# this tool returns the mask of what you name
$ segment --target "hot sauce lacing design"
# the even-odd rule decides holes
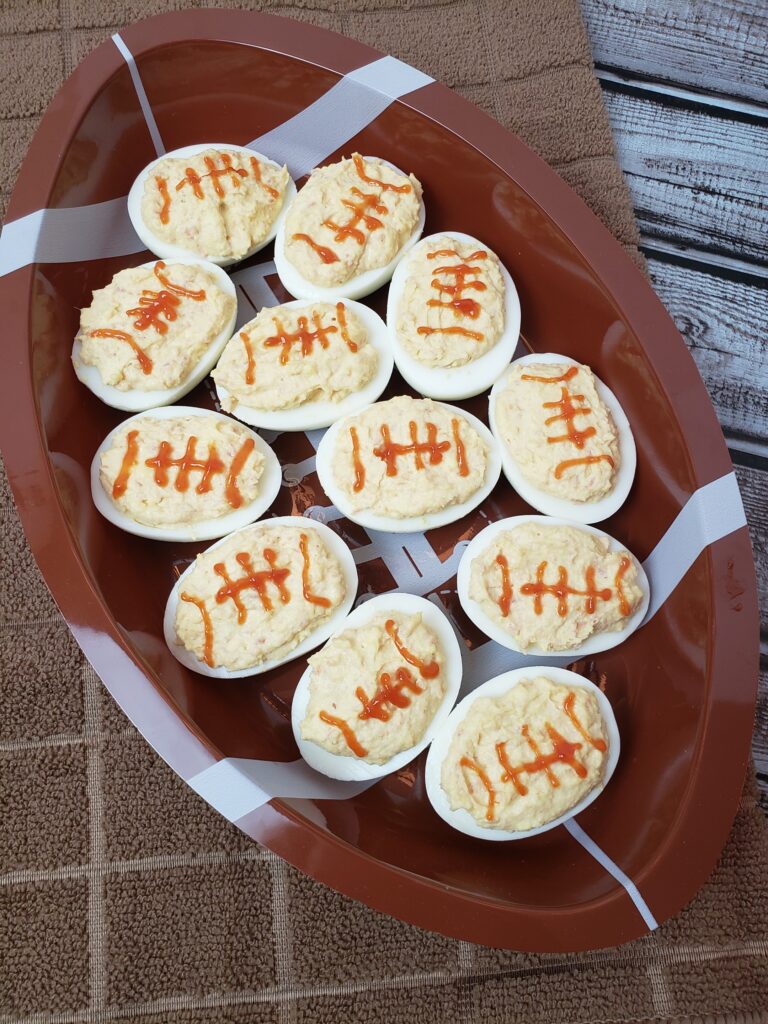
[[[595,577],[596,571],[594,566],[588,566],[585,571],[584,590],[570,586],[568,570],[563,565],[558,566],[556,579],[549,582],[545,580],[549,563],[542,561],[537,568],[535,580],[524,583],[518,589],[521,596],[532,596],[535,615],[543,614],[543,600],[546,594],[556,599],[558,616],[564,618],[569,614],[569,597],[584,597],[583,610],[595,615],[599,601],[609,602],[614,594],[610,587],[597,588]],[[504,553],[499,553],[494,560],[499,567],[501,582],[501,593],[497,600],[502,616],[508,617],[513,596],[513,589],[510,578],[508,561]],[[622,557],[614,578],[614,587],[621,614],[625,617],[630,614],[631,608],[623,588],[623,579],[631,564],[629,557]]]
[[[166,264],[159,260],[154,267],[154,274],[163,287],[159,290],[143,289],[138,299],[138,306],[125,311],[132,318],[135,331],[143,332],[151,328],[159,335],[165,335],[168,330],[168,323],[177,320],[179,307],[183,299],[198,302],[206,301],[207,295],[204,289],[191,290],[170,280],[165,273]],[[106,328],[99,328],[89,332],[90,336],[96,338],[110,338],[123,341],[131,347],[135,353],[143,373],[148,376],[153,370],[153,361],[149,355],[128,332]]]
[[[321,223],[333,233],[333,240],[339,244],[350,238],[359,245],[364,246],[370,234],[384,227],[384,218],[390,212],[382,197],[387,192],[404,194],[412,192],[412,185],[408,182],[398,185],[371,177],[366,173],[363,159],[355,153],[353,160],[358,177],[365,186],[373,186],[375,191],[366,190],[357,186],[352,186],[347,196],[341,200],[342,204],[349,213],[347,220],[341,222],[328,218]],[[338,262],[339,256],[332,248],[320,244],[307,233],[294,233],[291,238],[305,243],[316,253],[323,263],[328,264]]]
[[[224,581],[215,594],[215,603],[222,605],[231,600],[236,610],[238,626],[246,625],[248,618],[248,609],[241,596],[245,591],[255,591],[263,610],[269,614],[274,610],[276,601],[287,605],[294,597],[286,583],[293,573],[289,565],[279,565],[276,551],[266,545],[262,551],[262,557],[268,568],[256,570],[252,556],[248,551],[237,552],[234,559],[243,574],[233,577],[223,561],[213,565],[213,572]],[[302,584],[301,595],[305,602],[323,607],[330,607],[331,601],[324,596],[313,593],[310,584],[311,558],[307,533],[301,533],[299,543],[302,562],[301,580]],[[204,634],[204,662],[213,668],[214,632],[210,614],[203,599],[182,592],[180,596],[182,600],[195,604],[200,609]]]
[[[474,262],[488,259],[488,253],[484,250],[478,250],[462,259],[456,249],[440,249],[427,254],[427,260],[455,258],[460,262],[435,267],[431,287],[437,290],[438,297],[427,300],[428,308],[447,309],[451,310],[457,319],[476,320],[480,315],[482,308],[477,298],[463,294],[467,292],[483,292],[487,290],[487,285],[475,276],[481,273],[481,267]],[[455,325],[440,327],[422,325],[417,327],[417,333],[426,336],[437,334],[459,335],[481,342],[484,337],[483,333],[465,326]]]
[[[419,426],[414,419],[409,422],[409,443],[403,444],[392,440],[390,428],[386,423],[380,426],[381,443],[372,449],[372,454],[385,463],[387,477],[397,477],[399,458],[413,456],[417,472],[427,467],[441,464],[444,456],[453,448],[459,476],[466,477],[470,472],[464,443],[462,439],[459,419],[454,417],[451,422],[451,439],[438,439],[438,427],[429,421],[424,424],[425,436],[421,436]],[[359,437],[355,427],[349,427],[352,450],[352,458],[355,475],[354,491],[359,492],[364,488],[366,479],[365,466],[361,458]]]
[[[439,677],[440,667],[436,661],[423,661],[402,642],[397,625],[393,619],[385,621],[385,631],[400,655],[409,667],[400,665],[394,672],[383,671],[378,674],[374,691],[370,696],[362,685],[356,688],[355,695],[361,706],[356,718],[361,721],[375,719],[383,723],[389,722],[397,709],[409,708],[414,698],[424,693],[429,680]],[[369,751],[358,741],[353,726],[346,720],[321,709],[318,716],[322,721],[340,730],[349,748],[358,757],[366,757]]]
[[[556,424],[564,426],[566,432],[552,434],[547,437],[548,444],[569,443],[579,450],[583,450],[587,441],[597,433],[596,428],[592,425],[585,427],[577,427],[575,423],[576,418],[592,415],[593,411],[589,405],[579,404],[584,402],[584,394],[573,394],[569,389],[568,384],[579,372],[579,366],[572,366],[560,376],[546,377],[522,373],[520,380],[525,381],[533,381],[543,383],[561,383],[561,394],[559,400],[542,403],[545,410],[553,410],[552,414],[545,419],[545,427]],[[608,454],[594,454],[562,460],[556,467],[554,473],[556,479],[560,479],[567,470],[576,466],[592,464],[605,461],[613,468],[615,464],[613,458]]]
[[[201,474],[194,491],[199,495],[211,491],[215,475],[225,474],[224,492],[227,501],[234,510],[242,506],[243,498],[238,486],[238,480],[255,445],[253,438],[246,438],[233,457],[228,468],[219,455],[215,443],[209,443],[206,457],[202,458],[197,452],[198,439],[193,435],[188,438],[185,450],[180,456],[174,457],[171,442],[161,440],[156,455],[145,460],[145,465],[154,471],[154,482],[159,489],[167,487],[170,479],[169,470],[176,469],[174,485],[175,490],[183,493],[189,489],[190,477],[193,472]],[[126,437],[126,447],[120,470],[113,483],[112,498],[117,499],[125,494],[133,467],[137,464],[139,430],[131,430]]]
[[[473,789],[468,771],[478,777],[487,794],[486,821],[491,822],[496,821],[495,808],[499,793],[492,783],[512,783],[519,797],[524,797],[530,792],[522,777],[544,772],[552,788],[559,788],[561,782],[552,767],[559,764],[571,771],[580,779],[585,779],[588,773],[587,768],[577,755],[587,745],[601,752],[607,752],[607,745],[602,738],[591,736],[584,727],[575,710],[576,693],[570,690],[563,702],[563,711],[581,738],[578,742],[569,741],[547,721],[543,724],[549,749],[545,748],[532,736],[529,723],[522,723],[520,732],[532,754],[532,758],[513,765],[507,752],[507,740],[495,743],[495,753],[498,764],[488,772],[476,760],[464,754],[459,761],[468,791],[472,793]]]
[[[273,318],[276,334],[265,339],[263,343],[264,349],[280,348],[279,363],[285,366],[293,357],[294,351],[303,358],[313,354],[315,343],[323,350],[329,349],[331,335],[339,334],[344,343],[353,354],[358,352],[358,346],[349,333],[349,328],[346,316],[346,307],[340,301],[336,305],[336,324],[330,323],[323,324],[321,312],[313,311],[311,315],[312,328],[309,324],[309,318],[305,315],[298,316],[296,330],[288,330],[278,316]],[[243,331],[239,334],[244,344],[247,362],[245,377],[246,384],[253,385],[255,378],[255,361],[251,343],[247,333]]]
[[[272,203],[276,201],[281,193],[263,181],[261,163],[254,155],[249,158],[250,171],[245,167],[232,165],[232,153],[224,152],[219,154],[221,161],[218,165],[213,157],[206,155],[202,158],[207,169],[202,175],[191,166],[186,167],[184,177],[175,184],[173,192],[181,192],[189,187],[196,199],[202,200],[206,197],[202,182],[209,178],[215,196],[220,199],[226,198],[227,185],[231,191],[241,188],[241,179],[252,178]],[[161,176],[155,176],[155,182],[162,201],[159,217],[162,224],[169,224],[172,195],[168,188],[167,179]]]

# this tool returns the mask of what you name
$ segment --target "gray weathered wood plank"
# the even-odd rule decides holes
[[[748,521],[756,567],[758,596],[761,610],[762,635],[768,642],[768,472],[756,468],[737,465],[735,468]]]
[[[768,103],[768,5],[762,0],[693,0],[664,3],[657,0],[580,0],[595,63],[704,91],[743,98],[760,103]]]
[[[768,223],[768,125],[721,117],[649,98],[632,95],[607,87],[604,95],[622,169],[627,179],[643,235],[681,243],[705,253],[721,253],[765,264]]]
[[[651,258],[648,263],[654,287],[673,318],[693,355],[707,387],[726,435],[732,438],[745,438],[768,447],[768,292],[768,286],[732,280],[717,274],[705,272]]]

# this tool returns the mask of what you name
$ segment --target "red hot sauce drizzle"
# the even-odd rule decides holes
[[[253,385],[255,381],[255,363],[253,351],[249,337],[245,331],[241,331],[239,336],[243,343],[247,361],[245,375],[245,383],[248,385]]]
[[[545,722],[545,730],[552,746],[550,751],[545,753],[530,733],[528,723],[522,724],[521,733],[533,755],[533,759],[516,765],[511,764],[506,748],[506,741],[498,741],[495,746],[496,754],[503,771],[499,781],[512,783],[519,796],[527,796],[528,789],[519,776],[544,772],[552,788],[559,788],[560,782],[553,770],[553,765],[562,764],[568,767],[580,778],[585,778],[588,773],[586,767],[575,755],[584,745],[580,742],[571,742],[565,739],[549,722]],[[564,700],[563,709],[572,724],[584,741],[599,751],[605,752],[608,745],[600,738],[591,736],[586,730],[575,712],[575,693],[571,690]],[[492,812],[495,798],[488,776],[475,761],[465,756],[460,759],[459,766],[470,768],[478,774],[491,797],[485,820],[495,820]],[[467,788],[471,793],[471,788],[467,783]]]
[[[562,420],[566,423],[566,434],[546,437],[549,444],[569,442],[582,451],[587,440],[596,434],[596,429],[593,425],[583,429],[576,428],[574,421],[577,415],[587,415],[592,413],[591,406],[578,406],[573,403],[584,401],[584,394],[571,395],[566,385],[561,390],[561,397],[558,401],[542,403],[545,409],[555,409],[559,410],[555,415],[548,417],[545,421],[546,426]],[[560,479],[567,470],[576,466],[593,464],[605,461],[613,468],[615,464],[613,458],[607,454],[599,454],[580,457],[561,461],[554,470],[555,479]],[[520,380],[546,383],[566,383],[574,378],[579,372],[579,366],[571,366],[565,373],[556,377],[545,377],[527,374],[522,374]]]
[[[171,199],[167,185],[167,180],[161,176],[155,176],[155,181],[162,200],[162,205],[159,213],[159,217],[161,224],[166,225],[169,220],[169,214]]]
[[[247,438],[233,458],[226,478],[225,493],[228,503],[235,509],[241,506],[243,498],[238,486],[238,478],[255,446],[254,438]]]
[[[357,430],[354,426],[349,428],[349,432],[351,440],[353,465],[355,473],[355,480],[353,486],[353,492],[358,493],[365,487],[365,467],[360,457],[360,450],[359,439]]]
[[[209,667],[213,667],[213,659],[212,655],[213,641],[213,629],[210,616],[203,600],[185,592],[180,593],[181,600],[194,604],[197,607],[201,614],[204,632],[204,649],[203,660]]]
[[[460,436],[460,426],[458,418],[452,419],[452,431],[456,455],[457,468],[460,476],[465,477],[469,474],[470,470],[467,459],[465,446]]]
[[[328,335],[336,333],[337,329],[334,325],[322,326],[320,314],[315,311],[312,318],[315,331],[309,329],[307,317],[303,316],[298,317],[298,324],[296,332],[287,332],[278,318],[273,318],[277,334],[266,339],[264,343],[264,348],[281,347],[280,364],[285,366],[289,361],[294,344],[299,344],[301,356],[308,356],[313,352],[314,342],[317,341],[323,349],[327,349],[329,345]]]
[[[420,659],[407,648],[400,639],[397,626],[394,620],[390,619],[385,622],[385,630],[392,641],[403,659],[417,669],[421,677],[425,679],[431,679],[437,677],[440,671],[439,665],[436,661],[426,662]]]
[[[359,743],[353,730],[345,720],[330,714],[322,709],[319,713],[319,717],[323,722],[340,730],[348,746],[356,756],[362,758],[366,756],[369,751]]]
[[[416,469],[420,470],[424,469],[424,462],[421,455],[429,454],[429,465],[435,465],[440,463],[445,452],[449,450],[451,446],[449,441],[437,441],[437,426],[429,421],[426,425],[427,431],[427,441],[418,441],[418,427],[415,421],[409,421],[409,428],[411,442],[408,446],[392,441],[389,426],[382,423],[380,430],[383,444],[373,449],[373,454],[386,463],[386,476],[397,476],[397,459],[403,455],[414,454]]]
[[[311,560],[308,548],[308,537],[306,533],[300,534],[300,549],[303,561],[302,572],[302,577],[303,597],[309,603],[322,607],[327,608],[331,606],[331,600],[325,597],[316,595],[312,592],[309,580],[309,574],[311,566]]]
[[[358,352],[358,347],[349,334],[348,325],[346,318],[346,309],[343,302],[336,303],[336,312],[341,332],[342,338],[349,349],[353,353]]]
[[[543,614],[543,595],[550,594],[558,599],[558,615],[565,617],[568,613],[568,596],[577,596],[586,597],[585,610],[591,613],[595,612],[598,600],[609,601],[613,592],[608,588],[597,590],[595,583],[594,568],[590,566],[586,572],[586,590],[578,590],[569,585],[567,568],[558,566],[558,578],[555,583],[547,584],[544,579],[548,563],[544,561],[538,565],[535,582],[527,582],[520,587],[520,594],[534,597],[534,612],[538,615]]]
[[[137,439],[139,435],[139,430],[132,430],[127,434],[126,441],[126,449],[121,463],[121,467],[113,483],[112,494],[113,500],[121,497],[126,491],[130,474],[138,459],[138,446]]]
[[[496,793],[487,774],[481,766],[473,759],[467,756],[463,756],[458,763],[462,768],[470,770],[478,776],[488,795],[488,803],[485,817],[487,821],[492,822],[495,818],[495,809]],[[471,792],[471,787],[466,781],[465,775],[465,782],[469,791]]]
[[[457,317],[479,318],[482,306],[476,299],[463,295],[468,290],[482,292],[487,290],[486,284],[478,280],[467,280],[468,276],[480,273],[480,267],[472,265],[472,261],[488,259],[488,253],[484,250],[478,250],[457,264],[434,268],[431,286],[438,291],[438,298],[428,300],[427,306],[431,308],[444,308],[451,309]],[[483,333],[459,326],[447,327],[437,327],[419,326],[416,333],[427,336],[437,333],[463,336],[481,342],[484,337]],[[453,249],[442,249],[427,254],[427,259],[455,257],[461,259],[458,252]]]
[[[335,232],[334,238],[335,242],[342,242],[350,237],[361,246],[365,244],[366,238],[364,231],[359,227],[360,223],[370,233],[383,227],[383,221],[373,216],[374,212],[384,216],[389,210],[380,200],[380,196],[374,193],[365,193],[356,187],[352,187],[351,191],[353,198],[342,200],[342,205],[352,212],[349,220],[343,224],[339,224],[329,219],[322,222],[324,226]]]
[[[232,157],[230,153],[224,152],[220,154],[223,163],[217,167],[213,158],[209,156],[204,157],[207,173],[200,175],[193,167],[186,167],[185,176],[176,184],[175,189],[179,191],[187,185],[191,185],[194,196],[198,199],[205,199],[201,184],[205,178],[210,178],[215,193],[219,198],[223,198],[225,193],[220,179],[229,180],[235,189],[240,187],[240,179],[248,176],[248,172],[243,168],[235,168],[232,164]]]
[[[395,673],[396,682],[393,683],[391,674],[383,671],[379,676],[377,688],[373,696],[369,698],[362,687],[356,688],[356,695],[362,706],[362,710],[357,714],[360,721],[374,718],[388,723],[393,713],[390,707],[403,709],[411,705],[411,699],[404,691],[408,691],[415,696],[424,692],[424,688],[418,684],[412,672],[404,667],[399,667]]]
[[[631,608],[623,589],[623,578],[631,564],[630,559],[624,556],[621,560],[616,573],[614,583],[616,589],[620,612],[625,617],[630,616]]]
[[[136,342],[130,334],[119,330],[105,329],[97,329],[89,332],[90,336],[96,338],[109,338],[122,341],[126,343],[132,348],[136,355],[142,371],[145,375],[151,374],[153,367],[153,362],[151,358]]]
[[[244,572],[243,576],[234,580],[230,578],[224,563],[214,564],[214,572],[225,581],[215,595],[216,602],[222,604],[230,598],[235,605],[240,626],[247,621],[247,610],[240,596],[242,591],[251,589],[255,590],[265,611],[273,611],[273,605],[267,589],[269,583],[275,587],[283,604],[287,604],[292,597],[284,582],[290,574],[290,569],[276,566],[277,554],[270,548],[264,548],[263,556],[269,567],[265,570],[255,571],[250,555],[246,552],[238,552],[235,559]]]
[[[306,243],[316,253],[323,263],[327,265],[339,261],[339,257],[334,251],[327,247],[319,244],[306,233],[296,233],[292,235],[293,240],[302,241]]]
[[[179,458],[172,458],[172,445],[166,441],[161,442],[156,456],[145,461],[145,465],[154,470],[154,479],[157,486],[162,487],[167,486],[169,478],[168,470],[175,466],[178,470],[174,486],[178,492],[187,492],[189,485],[189,478],[192,471],[200,471],[202,475],[195,490],[199,494],[210,492],[212,485],[212,476],[225,471],[225,465],[219,457],[213,444],[209,445],[208,459],[202,460],[198,459],[196,453],[197,438],[190,435],[184,454]]]
[[[261,165],[257,158],[253,156],[249,159],[254,179],[269,196],[273,201],[280,197],[280,192],[274,188],[263,182],[262,177]]]
[[[403,194],[413,191],[410,183],[406,183],[402,185],[397,185],[389,183],[370,177],[366,174],[363,159],[359,154],[354,154],[353,160],[358,176],[365,182],[369,184],[374,184],[380,187],[382,191],[390,191]]]
[[[502,616],[507,617],[509,614],[513,591],[510,579],[508,560],[503,553],[499,553],[495,560],[501,571],[502,592],[498,599],[498,603]]]

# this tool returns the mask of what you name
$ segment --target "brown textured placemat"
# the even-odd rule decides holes
[[[765,829],[752,786],[746,790],[730,842],[711,881],[687,909],[652,936],[617,949],[576,956],[518,954],[447,940],[376,913],[311,881],[254,844],[205,805],[156,757],[111,701],[70,636],[33,564],[4,480],[0,492],[2,575],[0,590],[0,829],[0,1022],[142,1021],[146,1024],[265,1022],[560,1022],[665,1020],[768,1021],[768,853]],[[416,65],[464,94],[524,138],[570,182],[639,261],[636,225],[619,169],[576,0],[388,0],[308,0],[302,3],[226,4],[272,10],[349,34]],[[1,213],[38,117],[62,80],[91,48],[127,22],[184,3],[141,0],[0,0]]]

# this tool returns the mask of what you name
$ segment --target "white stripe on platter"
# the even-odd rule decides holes
[[[287,163],[292,176],[299,177],[321,162],[370,124],[395,100],[432,82],[432,78],[392,57],[382,57],[342,77],[316,101],[283,124],[248,144],[273,159]],[[128,217],[126,196],[89,206],[39,210],[5,225],[0,236],[0,278],[32,263],[68,263],[133,254],[146,248],[136,235]],[[156,151],[160,157],[165,149],[134,60],[124,41],[116,35],[113,40],[126,62]]]

